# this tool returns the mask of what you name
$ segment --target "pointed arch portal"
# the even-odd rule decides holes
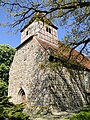
[[[25,92],[22,87],[21,87],[18,93],[20,103],[26,103],[26,97]]]

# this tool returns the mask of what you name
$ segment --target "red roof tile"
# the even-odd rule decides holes
[[[47,41],[45,41],[38,39],[38,41],[41,45],[43,48],[47,50],[48,48],[52,48],[52,50],[57,50],[58,49],[57,45],[54,44]]]
[[[65,45],[60,42],[59,43],[59,47],[58,51],[59,55],[65,56],[65,57],[69,59],[67,60],[73,60],[79,63],[86,68],[90,70],[90,59],[89,59],[84,55],[80,53],[76,50],[72,50],[72,48],[68,47],[70,46]]]
[[[51,43],[44,41],[43,41],[39,39],[38,40],[42,47],[46,49],[50,48],[55,51],[57,52],[58,56],[60,56],[64,58],[65,58],[70,61],[74,60],[74,63],[76,63],[76,62],[81,64],[81,66],[86,68],[86,69],[90,70],[90,61],[85,55],[81,54],[77,51],[76,50],[72,50],[69,46],[66,45],[61,43],[61,42],[58,43],[58,47]]]

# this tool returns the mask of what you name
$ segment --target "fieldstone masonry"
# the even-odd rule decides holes
[[[47,50],[49,49],[45,49],[41,44],[39,40],[38,36],[34,35],[31,37],[30,37],[23,43],[18,47],[17,48],[15,56],[11,66],[9,76],[9,80],[8,95],[12,97],[11,100],[13,103],[17,104],[22,102],[26,104],[26,107],[27,111],[30,111],[33,107],[34,111],[34,112],[40,108],[47,109],[47,111],[52,112],[56,111],[55,110],[59,111],[74,110],[81,106],[87,105],[90,102],[88,97],[86,93],[85,84],[85,82],[88,78],[88,72],[83,71],[83,73],[81,73],[82,71],[71,69],[65,68],[67,67],[59,68],[59,70],[50,69],[47,65],[49,61],[48,60],[48,54]],[[53,48],[53,46],[57,48],[57,46],[51,43],[47,42],[45,43],[47,44],[49,48],[49,43]]]

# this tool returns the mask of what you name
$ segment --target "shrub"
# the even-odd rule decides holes
[[[70,118],[70,120],[90,120],[90,111],[86,112],[81,112],[77,114]]]
[[[10,120],[28,120],[29,116],[25,113],[23,111],[24,107],[23,104],[19,104],[15,105],[12,103],[11,103],[8,101],[9,97],[0,97],[0,120],[5,120],[5,118],[8,118]]]

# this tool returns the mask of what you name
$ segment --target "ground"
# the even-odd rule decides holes
[[[31,117],[30,116],[30,120],[70,120],[67,118],[71,116],[75,114],[74,113],[68,112],[61,112],[55,115],[49,115],[51,114],[41,116],[39,115]]]

